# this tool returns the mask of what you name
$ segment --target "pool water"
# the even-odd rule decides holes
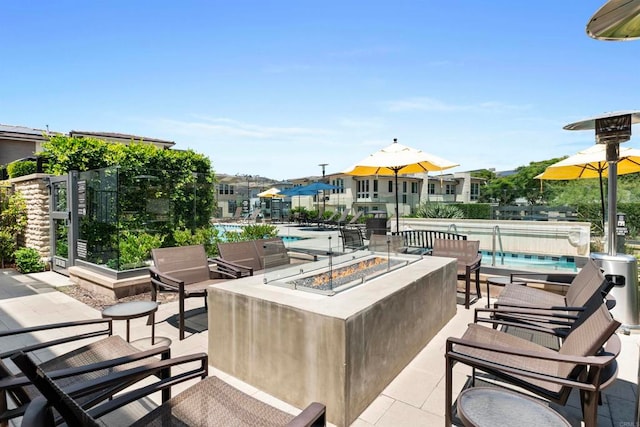
[[[504,252],[504,259],[500,253],[496,253],[495,260],[495,266],[500,268],[500,266],[525,269],[528,268],[554,270],[564,270],[573,272],[577,271],[575,258],[571,256],[554,256],[533,254],[513,253]],[[491,266],[493,259],[491,251],[482,250],[482,266]]]
[[[303,240],[308,238],[297,236],[277,236],[280,237],[285,243],[289,242],[293,242]]]
[[[219,233],[226,232],[241,232],[244,226],[245,225],[227,224],[215,224],[213,228],[217,229]],[[283,242],[287,243],[288,242],[292,242],[306,239],[305,237],[295,236],[277,236],[282,238]]]

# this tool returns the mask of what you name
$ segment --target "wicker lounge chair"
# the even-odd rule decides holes
[[[595,426],[597,422],[597,407],[600,390],[611,384],[615,379],[617,372],[616,358],[620,351],[620,341],[615,332],[621,324],[612,318],[604,303],[566,336],[558,352],[543,346],[489,327],[471,323],[461,338],[448,338],[446,345],[446,425],[451,425],[452,393],[452,371],[455,363],[459,362],[473,367],[472,384],[475,380],[476,371],[481,370],[505,382],[525,389],[555,403],[565,405],[571,391],[575,388],[580,390],[584,420],[587,427]]]
[[[465,279],[465,308],[468,309],[471,302],[470,294],[471,278],[472,273],[475,273],[475,281],[477,297],[474,302],[481,298],[480,283],[479,275],[482,257],[479,251],[479,241],[475,240],[438,239],[434,239],[433,244],[432,256],[456,258],[458,263],[458,279]]]
[[[2,349],[0,356],[0,425],[6,425],[7,421],[23,414],[28,404],[39,395],[38,390],[21,374],[16,375],[2,362],[17,352],[32,353],[37,351],[41,358],[45,351],[60,345],[68,345],[74,342],[102,336],[106,337],[45,361],[39,366],[54,378],[59,379],[64,386],[81,383],[88,380],[132,367],[159,356],[166,358],[170,357],[170,350],[167,346],[158,347],[142,352],[119,336],[112,336],[112,319],[97,319],[45,325],[9,330],[0,332],[0,341]],[[126,387],[128,383],[124,382],[98,394],[83,397],[82,401],[101,400]],[[8,409],[8,398],[14,403],[15,408]],[[40,336],[48,336],[47,341],[37,340]]]
[[[208,259],[202,245],[187,246],[152,249],[152,254],[154,266],[149,267],[151,286],[151,300],[156,301],[158,292],[165,291],[179,293],[179,334],[180,340],[184,339],[185,319],[185,299],[192,297],[203,297],[206,306],[206,290],[209,285],[219,282],[220,278],[225,279],[242,277],[247,271],[218,259]]]
[[[99,426],[97,419],[129,403],[140,399],[153,392],[170,390],[171,386],[190,379],[201,377],[203,379],[168,401],[169,393],[163,394],[163,403],[130,425],[135,426],[159,425],[196,426],[218,425],[225,426],[309,426],[318,427],[326,425],[324,404],[312,403],[296,417],[260,401],[234,388],[217,377],[207,377],[207,354],[200,354],[158,362],[90,382],[83,386],[64,390],[45,373],[40,370],[29,357],[23,354],[13,356],[14,361],[42,392],[43,396],[35,400],[28,408],[23,421],[30,426],[55,426],[54,415],[50,409],[51,405],[60,413],[68,425]],[[110,386],[123,380],[153,378],[152,374],[161,377],[152,384],[119,395],[112,400],[84,410],[74,397],[88,390]],[[197,367],[173,376],[161,375],[170,367],[194,362],[199,362]]]

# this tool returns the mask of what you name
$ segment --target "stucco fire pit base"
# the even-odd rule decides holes
[[[350,425],[447,322],[456,314],[456,262],[449,258],[426,257],[424,259],[333,296],[304,292],[262,284],[262,275],[225,282],[208,289],[209,364],[301,409],[314,400],[326,404],[329,422],[342,426]]]

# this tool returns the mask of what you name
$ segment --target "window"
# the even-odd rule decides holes
[[[378,198],[378,181],[379,180],[375,179],[373,181],[373,198]]]
[[[388,182],[388,191],[389,193],[393,193],[393,181],[391,180],[389,181]]]
[[[456,194],[455,192],[455,188],[456,188],[455,184],[446,184],[445,187],[445,194],[450,195]]]
[[[369,180],[359,180],[361,181],[357,181],[357,198],[369,198]]]
[[[233,185],[225,184],[220,184],[219,187],[219,194],[229,194],[233,195],[234,193],[234,187]]]
[[[428,194],[432,194],[431,195],[435,194],[435,183],[429,183],[428,186]]]
[[[470,200],[477,200],[479,199],[480,187],[479,183],[471,183],[471,189]]]
[[[407,182],[405,181],[403,181],[402,186],[402,192],[405,193],[407,192]]]
[[[333,194],[340,193],[340,194],[344,193],[344,179],[340,178],[338,178],[331,181],[331,184],[341,188],[336,189],[332,189],[331,191]]]
[[[412,182],[411,185],[411,193],[413,194],[417,194],[418,192],[418,183],[416,182]]]

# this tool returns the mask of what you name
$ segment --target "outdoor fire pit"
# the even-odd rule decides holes
[[[270,285],[282,286],[287,288],[332,295],[358,285],[422,259],[422,256],[408,255],[403,256],[395,254],[393,256],[374,253],[367,251],[358,251],[350,254],[335,257],[314,263],[298,265],[283,269],[276,269],[266,272],[263,282]]]
[[[338,426],[350,425],[447,322],[455,315],[457,265],[454,259],[427,256],[421,259],[398,256],[390,257],[396,263],[391,269],[385,254],[367,252],[350,261],[357,263],[369,259],[382,258],[385,262],[373,261],[384,274],[368,271],[365,276],[345,279],[346,283],[335,286],[338,278],[332,278],[332,290],[319,290],[291,282],[339,270],[347,265],[347,258],[336,257],[329,266],[328,260],[294,266],[217,284],[208,288],[209,364],[297,407],[303,407],[313,400],[326,403],[328,421]]]

